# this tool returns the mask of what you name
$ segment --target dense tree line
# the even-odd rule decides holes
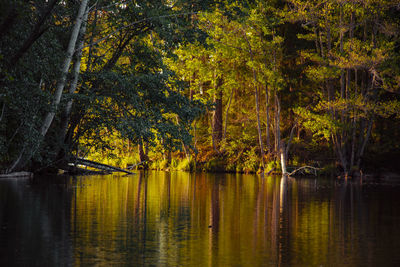
[[[94,1],[90,0],[72,1],[0,1],[0,161],[2,173],[25,169],[38,170],[50,167],[64,168],[73,156],[87,156],[94,152],[115,148],[125,153],[138,153],[141,160],[163,160],[171,165],[170,152],[180,148],[189,162],[203,163],[206,169],[215,170],[220,167],[229,171],[270,171],[280,161],[283,173],[288,165],[328,165],[346,175],[357,172],[378,155],[384,160],[377,165],[392,165],[389,160],[398,155],[400,131],[399,111],[400,75],[399,65],[400,3],[395,0],[323,1],[311,0],[195,1]]]
[[[181,93],[182,85],[164,63],[162,58],[181,41],[192,39],[196,31],[190,24],[191,14],[211,4],[206,1],[59,1],[21,1],[1,1],[0,36],[0,56],[1,60],[0,95],[1,110],[0,161],[2,171],[7,172],[29,168],[34,169],[65,164],[72,155],[80,155],[91,148],[98,149],[106,147],[105,136],[115,132],[119,138],[127,139],[136,144],[149,143],[160,140],[171,149],[182,142],[188,146],[190,142],[189,130],[191,121],[202,112],[202,104],[198,101],[191,101]]]
[[[368,153],[374,153],[373,160],[379,154],[384,161],[387,156],[387,165],[393,164],[390,158],[398,155],[399,95],[399,21],[400,7],[398,1],[254,1],[243,3],[235,2],[198,15],[199,27],[208,35],[206,44],[196,43],[180,47],[177,52],[181,60],[174,63],[176,71],[189,80],[192,90],[201,98],[207,98],[214,103],[215,109],[210,116],[211,126],[209,132],[211,140],[205,140],[202,144],[212,143],[212,149],[225,159],[225,167],[233,171],[242,162],[242,170],[265,169],[265,163],[277,160],[282,163],[282,172],[286,172],[286,164],[299,165],[313,162],[320,165],[337,164],[331,167],[346,175],[359,171],[365,158],[368,162]],[[243,152],[241,160],[236,159]],[[206,87],[207,94],[202,94]]]

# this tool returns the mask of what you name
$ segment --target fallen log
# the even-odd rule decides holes
[[[81,158],[75,158],[75,161],[72,163],[75,164],[81,165],[89,167],[106,171],[115,172],[123,172],[129,174],[136,174],[130,171],[113,166],[104,164],[89,160]]]

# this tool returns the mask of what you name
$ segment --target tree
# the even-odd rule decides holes
[[[387,94],[384,90],[394,90],[387,87],[390,77],[383,78],[382,73],[391,72],[387,63],[391,61],[395,52],[391,39],[393,34],[385,30],[381,23],[387,23],[385,16],[396,4],[390,1],[355,2],[349,1],[333,1],[329,2],[311,1],[289,1],[293,9],[295,18],[302,21],[308,33],[298,36],[307,41],[315,43],[315,50],[302,50],[301,57],[305,60],[309,60],[310,64],[305,71],[309,77],[322,91],[316,94],[314,99],[317,103],[307,108],[298,108],[297,112],[303,119],[304,126],[331,143],[346,177],[352,172],[359,169],[366,147],[371,136],[374,121],[377,116],[388,116],[379,111],[378,105],[388,105],[384,99]],[[391,110],[391,114],[396,113],[395,109]]]
[[[191,101],[181,93],[182,85],[164,65],[161,55],[168,52],[169,48],[178,44],[191,29],[183,22],[189,20],[196,9],[193,5],[190,11],[184,10],[186,3],[172,5],[156,1],[148,1],[137,3],[122,3],[118,1],[98,1],[92,6],[92,10],[87,9],[89,1],[85,0],[76,5],[69,1],[61,3],[51,20],[43,20],[57,3],[53,0],[38,17],[35,25],[43,25],[45,22],[52,26],[47,35],[42,35],[43,43],[39,37],[31,44],[33,51],[24,48],[26,41],[22,45],[26,60],[31,64],[38,64],[39,59],[46,60],[46,69],[38,69],[35,73],[34,85],[39,101],[34,105],[17,83],[22,83],[25,79],[13,77],[14,73],[22,73],[24,62],[16,65],[13,72],[6,73],[2,79],[3,119],[8,127],[3,129],[2,140],[4,155],[2,166],[10,171],[21,169],[26,165],[33,167],[32,163],[53,165],[68,157],[74,149],[78,149],[78,144],[85,145],[82,138],[97,137],[95,140],[102,144],[100,133],[105,126],[110,132],[116,131],[124,138],[129,138],[133,143],[154,142],[158,138],[171,141],[164,142],[173,148],[182,141],[187,145],[191,144],[189,132],[191,121],[201,113],[202,105],[197,101]],[[62,63],[51,53],[37,56],[33,52],[46,42],[53,43],[58,54],[66,52]],[[23,31],[15,30],[1,40],[2,51],[12,50],[10,44]],[[17,94],[22,96],[32,111],[19,115],[11,113],[10,105],[15,110],[21,103]],[[55,69],[58,64],[62,65],[61,71],[52,76],[47,69]],[[22,131],[29,124],[28,132],[32,132],[30,136],[23,135]],[[69,16],[75,13],[78,20],[73,24]],[[28,32],[27,41],[37,31],[35,26],[32,32]],[[7,14],[1,25],[10,24]],[[37,8],[27,7],[27,15]],[[85,43],[77,41],[80,32]],[[81,22],[88,16],[88,25]],[[69,45],[64,39],[70,34]],[[16,89],[10,92],[6,89],[11,86]],[[174,119],[179,116],[179,125]],[[12,125],[13,120],[21,124]],[[1,68],[5,69],[6,64],[2,64]],[[11,7],[9,13],[16,9]],[[66,89],[69,84],[69,93]],[[84,63],[80,66],[82,58]],[[29,161],[34,154],[34,159]]]
[[[66,82],[67,77],[71,61],[73,56],[77,41],[79,32],[81,31],[81,26],[83,23],[85,15],[88,11],[88,0],[82,0],[78,12],[75,23],[72,29],[71,36],[69,40],[65,58],[62,65],[61,76],[58,81],[56,89],[54,94],[53,105],[53,110],[47,113],[47,114],[39,131],[40,134],[43,138],[45,136],[53,120],[60,102]],[[30,148],[25,145],[24,146],[18,157],[15,161],[11,166],[8,171],[9,172],[20,169],[24,166],[25,162],[30,159],[34,152],[35,152],[36,148]]]

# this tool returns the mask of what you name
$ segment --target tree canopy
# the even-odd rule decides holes
[[[267,171],[275,168],[277,162],[282,162],[282,171],[286,173],[286,166],[314,165],[329,166],[346,175],[355,173],[375,160],[369,154],[378,153],[383,160],[377,165],[392,168],[394,164],[384,159],[398,154],[400,131],[399,97],[400,73],[399,64],[400,2],[395,0],[353,1],[288,0],[220,1],[178,0],[174,1],[65,1],[51,0],[47,1],[0,1],[0,164],[2,172],[29,169],[34,171],[53,166],[62,168],[75,156],[85,156],[115,148],[128,153],[137,153],[153,161],[167,160],[166,155],[181,149],[188,160],[203,164],[205,169],[215,170],[213,163],[228,171]]]

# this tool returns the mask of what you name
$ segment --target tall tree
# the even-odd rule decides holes
[[[305,70],[311,79],[323,89],[322,94],[319,95],[318,104],[308,108],[298,108],[298,112],[303,118],[304,125],[327,140],[331,142],[345,176],[360,168],[361,161],[367,144],[370,138],[373,124],[377,116],[387,116],[381,112],[377,105],[388,105],[383,100],[386,81],[382,74],[388,71],[387,64],[394,52],[392,39],[393,34],[386,31],[381,26],[388,11],[396,5],[394,2],[388,1],[356,2],[348,1],[333,1],[329,2],[311,1],[290,1],[294,16],[303,22],[308,33],[299,37],[315,43],[315,50],[302,50],[302,57],[313,63]]]

